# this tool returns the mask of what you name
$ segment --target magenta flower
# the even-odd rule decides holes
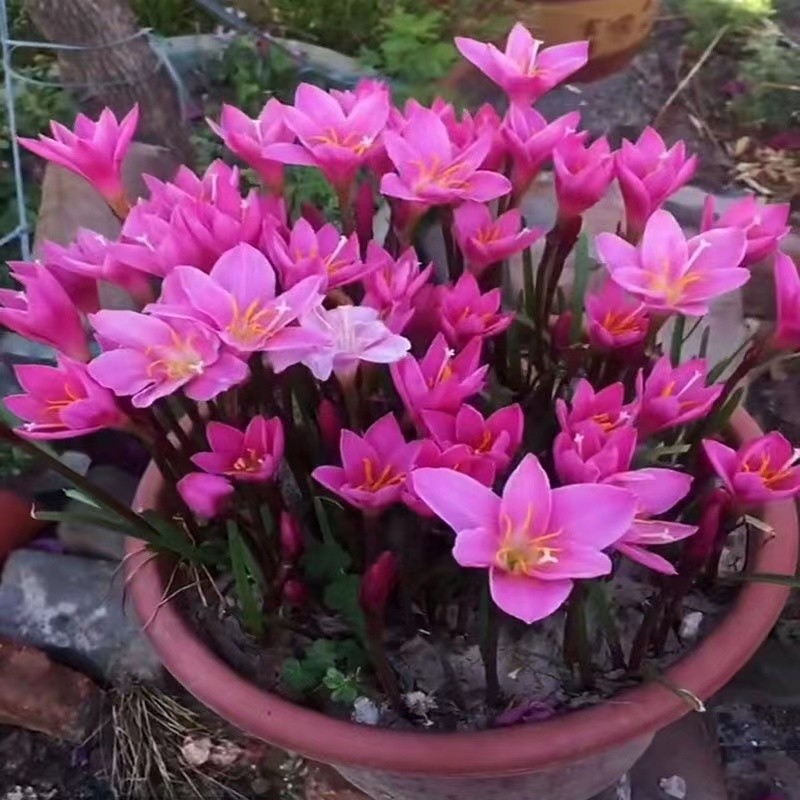
[[[89,375],[86,365],[59,355],[56,367],[43,365],[21,365],[14,368],[17,380],[25,393],[7,396],[4,401],[8,409],[25,422],[18,431],[26,439],[65,439],[83,435],[108,428],[122,428],[128,419],[119,409],[112,393],[95,382]]]
[[[65,290],[51,272],[40,264],[24,262],[9,262],[12,277],[24,286],[24,290],[0,289],[0,323],[26,338],[52,347],[58,351],[78,361],[87,361],[90,357],[88,341],[81,316]]]
[[[393,333],[401,333],[415,315],[415,299],[420,291],[430,279],[433,269],[433,263],[422,269],[414,249],[410,247],[405,250],[396,261],[379,245],[371,240],[367,250],[367,262],[376,266],[365,275],[363,280],[365,291],[362,305],[376,309],[381,319]]]
[[[88,365],[89,374],[93,379],[119,396],[132,396],[132,404],[138,408],[148,407],[157,400],[182,388],[188,397],[201,401],[212,399],[222,392],[244,381],[248,375],[247,365],[232,354],[224,352],[219,338],[203,324],[190,319],[172,319],[169,323],[156,317],[125,310],[100,310],[89,319],[102,342],[116,345],[116,349],[107,349]]]
[[[583,134],[573,134],[564,138],[553,151],[553,163],[559,216],[563,218],[579,217],[598,202],[607,191],[613,179],[613,158],[606,138],[599,138],[586,147]]]
[[[651,518],[668,511],[688,493],[692,482],[692,477],[675,470],[654,468],[645,468],[617,474],[605,480],[605,484],[620,487],[633,493],[637,499],[636,515],[631,527],[615,545],[614,549],[636,562],[663,574],[673,575],[677,572],[674,566],[663,557],[650,551],[650,547],[669,544],[692,536],[698,531],[697,526]]]
[[[703,446],[706,456],[725,487],[740,505],[747,508],[761,505],[766,502],[793,497],[800,493],[800,468],[796,465],[800,458],[800,452],[782,434],[773,431],[742,446],[736,451],[715,440],[703,439]]]
[[[357,98],[347,111],[335,96],[307,83],[301,83],[296,90],[294,106],[284,107],[285,123],[297,136],[300,144],[276,143],[266,149],[265,156],[286,164],[312,166],[319,168],[329,182],[343,192],[351,185],[357,171],[379,148],[378,139],[388,120],[390,103],[387,92],[374,91]]]
[[[437,113],[418,106],[400,134],[387,130],[383,138],[387,153],[398,172],[383,175],[380,186],[383,195],[428,206],[452,204],[466,200],[486,202],[507,194],[511,187],[510,181],[500,174],[479,169],[493,145],[493,135],[487,131],[462,151],[455,149],[448,135],[447,128]]]
[[[775,253],[781,241],[790,231],[788,220],[790,212],[790,204],[760,204],[753,195],[749,195],[729,206],[719,217],[715,220],[715,197],[708,195],[704,205],[701,226],[703,232],[719,228],[739,228],[744,231],[746,238],[746,249],[742,266],[747,267],[760,261]]]
[[[40,135],[38,140],[20,137],[19,142],[30,151],[79,175],[92,184],[116,212],[124,213],[127,209],[121,171],[123,161],[135,133],[140,113],[136,104],[120,122],[108,107],[102,111],[96,122],[81,114],[76,117],[74,132],[56,122],[51,122],[52,138]]]
[[[389,597],[398,583],[399,570],[397,557],[390,551],[383,551],[374,562],[369,565],[362,576],[358,599],[361,607],[365,613],[371,616],[383,617]]]
[[[402,494],[402,502],[421,517],[433,517],[436,513],[415,493],[411,478],[417,468],[440,468],[452,470],[467,475],[485,486],[491,487],[496,479],[497,467],[493,460],[484,455],[477,453],[466,444],[440,445],[429,438],[421,441],[420,448],[415,461],[414,469],[410,472]]]
[[[490,266],[497,264],[530,247],[542,234],[542,230],[523,227],[520,209],[514,208],[494,219],[488,205],[472,202],[465,202],[454,210],[454,228],[456,239],[471,272],[478,277]]]
[[[441,447],[445,448],[457,445],[466,445],[473,453],[491,460],[496,466],[499,474],[507,469],[521,446],[524,426],[524,416],[520,404],[513,404],[502,408],[485,418],[476,408],[464,403],[455,415],[435,410],[426,410],[421,413],[422,421],[436,443]],[[419,461],[418,466],[433,466]]]
[[[266,238],[267,249],[272,261],[279,271],[283,287],[290,288],[305,278],[313,276],[321,278],[321,290],[328,290],[357,281],[379,265],[374,262],[363,263],[360,258],[358,236],[354,233],[348,239],[333,224],[326,224],[316,231],[307,220],[299,218],[286,241],[276,230]]]
[[[444,521],[456,532],[453,556],[461,566],[488,569],[492,599],[502,610],[528,624],[554,613],[568,598],[575,579],[599,577],[611,573],[613,563],[603,550],[615,544],[630,527],[634,517],[636,498],[632,493],[612,486],[588,484],[551,489],[547,475],[535,456],[528,453],[507,480],[501,498],[473,479],[452,470],[416,469],[411,479],[415,492]]]
[[[636,424],[641,439],[668,429],[689,423],[707,414],[722,392],[723,386],[706,386],[707,366],[705,359],[693,359],[674,368],[667,355],[658,360],[647,378],[643,382],[641,371],[637,379],[637,390],[640,406]]]
[[[679,313],[691,316],[701,316],[708,313],[710,300],[738,288],[750,278],[750,271],[739,266],[744,255],[746,243],[744,232],[734,227],[708,231],[687,240],[675,218],[668,212],[660,210],[653,213],[647,222],[641,243],[637,248],[614,234],[602,233],[595,238],[595,246],[599,257],[616,283],[644,302],[647,308],[663,314]]]
[[[511,101],[521,104],[530,104],[583,67],[588,62],[589,44],[586,40],[562,44],[539,50],[543,42],[534,38],[526,27],[520,23],[516,23],[509,34],[504,53],[494,45],[463,37],[455,37],[455,44],[462,55],[501,88],[509,97]]]
[[[634,427],[628,426],[617,429],[607,434],[591,423],[584,423],[576,426],[570,431],[562,431],[556,436],[553,448],[554,463],[559,478],[564,484],[601,482],[610,476],[629,469],[633,458],[637,440],[637,433]]]
[[[641,345],[644,341],[649,327],[649,319],[646,313],[644,303],[634,298],[622,289],[613,280],[607,280],[598,292],[586,294],[585,305],[589,341],[592,346],[601,351],[616,351]]]
[[[322,466],[315,469],[312,474],[315,480],[350,504],[365,511],[372,512],[380,511],[395,503],[400,501],[407,475],[413,467],[420,447],[420,442],[406,442],[399,425],[393,415],[389,413],[370,426],[362,437],[347,429],[341,432],[340,449],[343,467]]]
[[[441,329],[452,346],[460,348],[476,337],[487,338],[498,335],[509,327],[513,319],[513,315],[500,313],[501,297],[501,289],[493,289],[482,295],[476,278],[472,273],[464,272],[453,287],[439,287],[439,313]]]
[[[555,147],[567,136],[575,131],[580,121],[580,114],[576,112],[568,113],[550,123],[540,114],[529,106],[512,104],[506,115],[501,132],[502,136],[511,159],[512,169],[511,178],[515,198],[520,198],[528,188],[552,155]]]
[[[267,102],[257,118],[253,119],[234,106],[223,103],[220,124],[207,120],[209,125],[216,134],[222,138],[228,149],[244,161],[256,171],[270,190],[277,194],[282,193],[284,181],[283,163],[266,156],[267,147],[277,143],[293,143],[296,137],[285,123],[285,110],[283,104],[275,98],[270,98]]]
[[[206,435],[211,451],[197,453],[191,457],[192,462],[205,472],[244,482],[265,482],[275,478],[284,450],[284,434],[281,421],[278,417],[269,418],[258,416],[250,420],[244,432],[232,426],[215,421],[210,421],[206,427]]]
[[[361,306],[343,305],[329,310],[320,307],[305,315],[301,320],[301,331],[319,343],[311,348],[303,347],[303,353],[294,353],[290,350],[273,353],[271,360],[274,369],[278,372],[299,361],[306,365],[318,380],[327,380],[333,372],[342,383],[351,383],[355,378],[360,362],[392,364],[404,358],[410,348],[410,342],[402,336],[392,333],[380,319],[376,309]]]
[[[625,404],[624,400],[625,390],[621,382],[614,383],[596,393],[588,380],[580,379],[577,383],[571,402],[571,409],[562,398],[556,400],[556,414],[563,431],[570,433],[583,428],[588,422],[602,434],[607,434],[632,423],[636,419],[637,403]]]
[[[457,354],[449,348],[443,334],[438,334],[422,359],[418,361],[411,354],[390,367],[394,384],[408,412],[417,426],[421,424],[421,412],[426,409],[438,410],[456,413],[466,399],[479,392],[483,387],[488,366],[480,366],[481,338],[475,338]]]
[[[800,348],[800,278],[797,267],[792,259],[786,254],[778,252],[775,259],[774,274],[776,291],[777,323],[773,338],[774,345],[780,349],[794,350]]]
[[[635,144],[624,139],[615,159],[615,172],[622,192],[626,213],[626,231],[629,238],[638,239],[648,219],[664,202],[671,195],[691,180],[697,167],[697,156],[686,157],[686,144],[681,140],[669,150],[660,135],[653,129],[648,127],[644,130]]]
[[[345,113],[350,114],[357,105],[367,97],[373,94],[383,94],[391,105],[391,90],[388,84],[382,80],[371,78],[362,78],[357,83],[353,90],[344,90],[330,89],[329,94],[337,100]]]
[[[176,487],[181,497],[192,512],[207,519],[212,519],[223,514],[229,505],[234,493],[234,487],[225,477],[200,472],[190,473],[177,482]]]
[[[221,340],[240,356],[254,352],[293,353],[319,345],[323,340],[300,327],[290,325],[299,317],[320,304],[322,297],[320,290],[322,277],[310,277],[303,279],[286,292],[277,296],[274,270],[265,256],[249,244],[240,244],[222,255],[208,274],[192,267],[176,267],[164,281],[160,300],[144,310],[160,317],[196,320],[217,332]]]
[[[492,136],[492,146],[481,165],[482,169],[501,172],[505,158],[505,147],[500,135],[501,119],[493,107],[485,102],[473,116],[467,109],[462,111],[460,121],[453,105],[437,97],[430,107],[440,116],[446,127],[450,140],[458,150],[463,150],[486,133]]]

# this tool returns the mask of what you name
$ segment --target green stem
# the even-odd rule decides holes
[[[567,613],[564,638],[564,657],[567,664],[576,667],[582,690],[590,689],[594,684],[594,679],[591,655],[591,649],[588,636],[586,613],[586,600],[585,587],[577,581],[570,598]]]
[[[626,665],[625,659],[615,618],[612,612],[606,591],[607,585],[600,581],[591,581],[586,587],[588,599],[593,604],[608,647],[614,669],[624,669]]]
[[[484,665],[486,681],[486,704],[491,707],[496,705],[499,699],[500,689],[498,671],[499,615],[490,594],[490,588],[487,580],[481,595],[480,614],[481,640],[480,651]]]

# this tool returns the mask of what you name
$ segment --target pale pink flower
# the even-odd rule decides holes
[[[219,124],[207,119],[212,130],[223,139],[227,148],[253,168],[271,191],[277,194],[282,193],[284,183],[283,164],[266,156],[267,148],[276,143],[293,143],[296,137],[286,124],[283,104],[275,98],[270,97],[256,119],[251,118],[238,108],[224,103]]]
[[[266,156],[282,163],[317,167],[339,191],[345,191],[351,184],[358,170],[379,149],[379,137],[387,122],[390,107],[388,93],[375,90],[356,98],[347,111],[337,98],[317,87],[307,83],[301,83],[296,90],[294,106],[284,108],[285,122],[298,138],[299,144],[277,143],[267,147]]]
[[[217,421],[208,422],[205,432],[211,451],[197,453],[191,457],[192,462],[205,472],[244,482],[266,482],[275,477],[284,453],[284,434],[281,420],[277,417],[269,418],[257,416],[250,420],[245,431]]]
[[[507,194],[511,187],[510,181],[500,174],[479,169],[493,146],[493,134],[487,131],[462,151],[455,148],[450,140],[446,126],[435,111],[418,107],[400,134],[387,130],[383,138],[387,153],[395,167],[397,173],[387,173],[381,180],[381,192],[387,196],[427,206],[451,204],[466,200],[485,202]]]
[[[95,122],[82,114],[77,115],[73,131],[54,121],[50,123],[52,138],[40,135],[38,140],[20,137],[19,142],[30,151],[83,177],[102,195],[115,210],[121,211],[126,207],[125,192],[122,182],[122,164],[136,130],[139,116],[138,104],[119,122],[111,109],[105,108]]]
[[[90,322],[103,342],[116,345],[116,349],[107,349],[89,364],[89,374],[93,379],[119,396],[132,396],[132,404],[138,408],[147,407],[160,398],[167,396],[182,388],[187,396],[198,401],[210,400],[222,392],[243,382],[248,376],[247,365],[232,354],[224,352],[219,338],[204,324],[188,319],[174,319],[167,322],[157,317],[126,310],[101,310],[90,317]]]
[[[703,447],[706,455],[717,474],[738,504],[746,508],[759,506],[766,502],[793,497],[800,494],[800,450],[796,448],[780,433],[773,431],[741,446],[737,451],[715,440],[703,439]]]
[[[487,205],[474,202],[464,202],[454,210],[454,228],[456,239],[471,272],[479,277],[490,266],[495,265],[528,248],[541,237],[543,232],[539,229],[530,229],[522,226],[522,217],[519,209],[513,208],[494,219],[491,211]]]
[[[507,480],[501,497],[470,477],[451,470],[435,469],[416,469],[411,478],[414,491],[444,521],[456,532],[453,557],[462,566],[489,570],[490,589],[493,600],[505,612],[527,623],[535,622],[555,612],[567,600],[576,579],[600,577],[612,572],[612,562],[603,550],[614,545],[632,525],[637,500],[631,492],[611,486],[583,484],[551,489],[547,475],[535,456],[528,453]]]
[[[529,104],[535,101],[584,66],[588,62],[589,44],[586,40],[557,45],[540,50],[543,42],[534,38],[526,27],[518,21],[509,34],[503,53],[495,45],[463,37],[455,37],[456,46],[463,56],[501,88],[514,103]]]
[[[730,205],[717,219],[715,212],[715,198],[710,194],[706,199],[703,210],[701,225],[701,232],[718,228],[735,227],[744,231],[746,238],[746,249],[742,266],[749,266],[762,260],[775,253],[781,241],[791,231],[788,222],[790,211],[790,204],[760,204],[753,195],[749,195]]]
[[[112,393],[95,382],[89,375],[86,365],[59,355],[56,366],[28,364],[15,367],[15,375],[24,393],[7,396],[4,402],[9,410],[25,422],[18,430],[21,436],[31,439],[64,439],[80,436],[108,428],[122,428],[128,420],[120,410]]]
[[[563,139],[553,150],[553,162],[555,177],[555,186],[559,215],[563,218],[579,217],[598,202],[607,191],[613,179],[613,159],[609,145],[605,138],[598,138],[590,146],[585,144],[583,135],[573,134]]]
[[[649,319],[645,310],[645,304],[631,296],[610,279],[605,281],[601,289],[597,292],[586,294],[585,305],[589,341],[592,346],[603,351],[617,351],[638,346],[644,342],[649,326]]]
[[[644,302],[649,309],[662,314],[679,313],[691,316],[702,316],[709,312],[709,300],[738,288],[750,278],[750,271],[739,266],[745,253],[746,241],[744,233],[738,228],[716,229],[702,233],[687,240],[675,218],[666,211],[660,210],[653,213],[647,222],[641,243],[637,248],[615,234],[601,233],[595,238],[595,246],[599,257],[616,283]]]
[[[494,289],[482,294],[476,278],[472,273],[464,272],[452,287],[439,287],[439,316],[441,329],[450,344],[459,349],[476,337],[488,338],[498,335],[509,327],[513,319],[513,315],[500,313],[501,297],[501,289]]]
[[[390,367],[394,384],[408,412],[417,426],[421,424],[421,412],[426,409],[440,410],[456,413],[465,400],[479,392],[483,387],[488,366],[480,366],[481,338],[475,338],[457,354],[449,348],[443,334],[438,334],[421,360],[410,355]]]
[[[634,240],[638,239],[648,219],[664,202],[671,195],[692,179],[697,167],[697,156],[686,157],[686,145],[682,140],[668,150],[660,135],[653,129],[649,127],[644,130],[635,144],[625,140],[616,154],[615,163],[616,176],[622,193],[626,211],[626,230],[628,237]]]
[[[707,386],[707,365],[705,359],[697,358],[673,368],[668,356],[664,356],[656,362],[647,378],[643,380],[641,371],[637,379],[637,392],[640,405],[636,425],[641,439],[668,429],[686,424],[706,415],[718,398],[723,389],[721,385]]]
[[[308,350],[322,343],[321,337],[315,337],[292,322],[320,304],[322,297],[320,290],[323,279],[319,277],[306,277],[283,294],[276,294],[276,283],[274,270],[265,256],[249,244],[240,244],[221,256],[208,274],[192,267],[176,267],[164,281],[160,300],[144,309],[160,317],[197,320],[217,332],[221,340],[237,354],[245,355],[256,351],[274,354]]]
[[[311,475],[318,482],[350,504],[365,511],[372,512],[380,511],[400,501],[407,475],[413,467],[420,447],[420,442],[406,442],[394,416],[390,413],[381,418],[366,430],[363,438],[348,429],[342,430],[340,446],[343,467],[329,466],[318,467]]]
[[[486,418],[471,405],[463,404],[455,415],[435,410],[424,410],[421,414],[422,420],[427,430],[439,446],[445,448],[457,445],[465,445],[475,454],[491,460],[496,465],[498,473],[505,472],[521,446],[524,426],[524,416],[520,404],[514,404],[503,407]],[[419,466],[433,466],[419,462]]]
[[[800,348],[800,275],[793,259],[784,253],[778,252],[775,259],[774,276],[776,291],[777,323],[773,338],[776,348],[794,350]]]
[[[200,472],[190,473],[177,482],[176,487],[181,497],[191,511],[206,519],[212,519],[224,513],[230,504],[234,493],[234,487],[225,477]]]
[[[25,262],[9,262],[12,277],[23,286],[23,290],[0,289],[0,323],[26,338],[52,347],[58,351],[78,361],[87,361],[90,357],[88,339],[81,316],[68,294],[53,274],[44,265]]]

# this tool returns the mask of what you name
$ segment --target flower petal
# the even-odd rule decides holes
[[[492,599],[504,612],[529,624],[551,615],[566,601],[573,587],[573,582],[569,580],[543,581],[533,578],[515,575],[493,568],[490,572],[490,588]]]

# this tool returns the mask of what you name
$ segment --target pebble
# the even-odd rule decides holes
[[[666,795],[677,800],[684,800],[687,793],[687,786],[685,780],[680,776],[674,775],[668,778],[662,778],[659,782],[659,786]]]

